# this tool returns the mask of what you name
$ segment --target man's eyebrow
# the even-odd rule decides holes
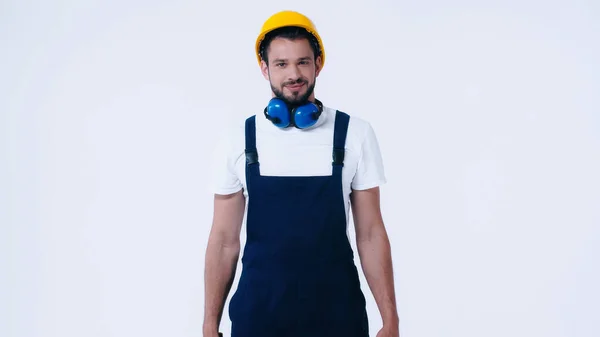
[[[276,58],[278,59],[274,59],[273,62],[287,62],[288,60],[289,59]],[[308,56],[304,56],[306,57],[302,57],[297,60],[301,61],[305,61],[310,60],[312,59]]]

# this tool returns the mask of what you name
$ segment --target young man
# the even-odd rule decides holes
[[[383,326],[377,337],[398,337],[399,321],[396,308],[390,246],[380,211],[379,186],[385,182],[382,160],[375,134],[368,122],[325,106],[314,97],[315,82],[325,62],[323,43],[312,22],[305,16],[297,12],[285,11],[275,14],[266,21],[256,43],[257,58],[264,77],[270,82],[273,96],[262,113],[249,117],[233,137],[216,182],[213,223],[206,252],[204,337],[216,337],[224,309],[224,304],[232,285],[241,248],[240,241],[241,228],[247,205],[246,240],[242,261],[243,267],[238,287],[230,302],[229,313],[232,323],[232,337],[367,337],[369,328],[365,302],[347,233],[349,206],[353,211],[358,251],[365,275],[383,319]]]

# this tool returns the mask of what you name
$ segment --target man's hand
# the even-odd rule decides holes
[[[388,325],[384,324],[383,328],[377,333],[376,337],[399,337],[399,330],[398,326]]]
[[[218,330],[214,329],[209,329],[205,328],[203,332],[203,337],[223,337],[223,334],[218,332]]]
[[[223,336],[219,334],[217,329],[207,328],[205,327],[203,330],[203,337],[218,337]]]

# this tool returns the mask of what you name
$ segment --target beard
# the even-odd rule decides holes
[[[284,101],[288,107],[300,106],[307,103],[309,98],[313,92],[315,87],[316,81],[311,84],[309,84],[307,80],[303,79],[299,79],[292,82],[285,82],[281,87],[281,89],[275,87],[272,82],[270,82],[271,88],[276,97]],[[301,84],[299,83],[307,84],[307,90],[304,94],[300,95],[299,93],[293,93],[287,96],[283,93],[283,89],[286,85]]]

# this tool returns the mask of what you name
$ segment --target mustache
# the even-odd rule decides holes
[[[299,84],[304,84],[309,83],[304,79],[299,79],[297,80],[285,82],[284,81],[283,86]]]

